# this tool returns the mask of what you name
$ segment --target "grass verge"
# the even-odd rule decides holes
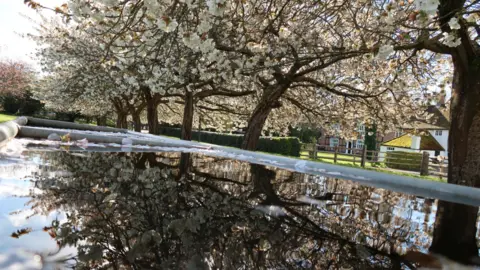
[[[317,159],[312,159],[308,157],[308,151],[303,151],[300,158],[303,159],[316,162],[332,164],[344,166],[375,171],[390,174],[417,178],[427,180],[440,182],[444,182],[448,181],[444,178],[440,179],[439,177],[433,176],[423,176],[413,172],[409,173],[409,172],[396,171],[388,169],[385,165],[376,163],[366,162],[365,167],[361,167],[360,158],[357,158],[356,162],[354,162],[352,156],[345,155],[339,154],[336,156],[340,159],[348,159],[353,161],[337,161],[335,164],[333,158],[335,154],[323,153],[319,154]]]
[[[0,113],[0,123],[6,122],[12,120],[16,119],[17,117],[18,116],[11,115]]]

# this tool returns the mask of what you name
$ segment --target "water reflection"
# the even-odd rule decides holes
[[[226,159],[179,153],[91,153],[85,156],[71,155],[64,152],[50,152],[47,157],[49,165],[35,175],[35,186],[42,191],[29,202],[36,213],[43,214],[59,209],[68,214],[65,219],[43,229],[62,247],[76,245],[78,252],[76,269],[321,269],[403,269],[416,268],[403,255],[408,251],[415,250],[426,253],[431,243],[437,206],[433,200],[363,186],[347,181],[308,175]]]

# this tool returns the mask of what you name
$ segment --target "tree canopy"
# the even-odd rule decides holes
[[[67,104],[68,109],[81,110],[96,114],[98,110],[115,110],[119,116],[130,114],[135,117],[146,108],[151,133],[157,133],[157,120],[173,123],[182,123],[187,133],[200,119],[219,130],[247,127],[244,148],[252,150],[263,130],[287,131],[289,125],[295,125],[302,121],[322,123],[341,122],[347,134],[358,122],[379,123],[379,129],[384,130],[408,120],[433,93],[426,87],[433,78],[432,72],[436,62],[424,61],[430,55],[397,53],[392,58],[387,46],[383,46],[383,22],[377,19],[386,7],[375,1],[354,2],[348,1],[298,1],[284,0],[231,2],[227,1],[140,1],[72,1],[56,10],[62,18],[43,22],[40,35],[35,38],[42,47],[40,54],[47,76],[43,93],[52,106]],[[167,112],[158,119],[158,111],[162,108]]]

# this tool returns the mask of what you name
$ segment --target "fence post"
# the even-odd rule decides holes
[[[313,155],[313,159],[316,160],[317,158],[318,145],[315,143],[314,144]]]
[[[442,179],[443,179],[443,167],[444,169],[443,165],[444,165],[442,160],[439,164],[439,178]]]
[[[334,158],[334,162],[336,165],[337,161],[338,149],[338,146],[335,146]]]
[[[363,147],[361,161],[361,167],[365,167],[367,155],[367,147],[364,145]]]
[[[420,175],[425,176],[429,175],[428,174],[429,162],[429,153],[425,151],[424,150],[422,157],[421,165],[420,170]]]

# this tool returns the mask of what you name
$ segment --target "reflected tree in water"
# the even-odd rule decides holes
[[[87,158],[66,153],[50,153],[49,160],[56,170],[71,172],[55,177],[38,175],[37,186],[44,191],[32,200],[31,205],[38,213],[46,213],[54,209],[62,209],[68,213],[68,220],[52,228],[60,246],[76,245],[79,251],[77,269],[86,269],[301,269],[368,269],[372,268],[407,269],[415,267],[400,255],[411,249],[427,250],[430,241],[428,227],[423,225],[433,213],[431,201],[391,192],[362,186],[350,182],[305,175],[232,160],[177,153],[90,154]],[[422,208],[417,213],[425,213],[419,223],[412,222],[412,207]],[[299,198],[299,193],[307,196]]]

